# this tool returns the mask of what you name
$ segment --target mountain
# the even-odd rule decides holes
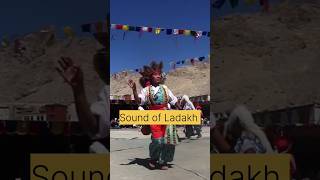
[[[9,47],[0,47],[0,103],[30,103],[53,104],[51,103],[69,104],[73,102],[73,97],[71,89],[63,80],[61,76],[57,73],[55,69],[58,65],[57,60],[62,56],[71,57],[76,63],[80,65],[84,73],[85,82],[85,86],[88,98],[90,102],[95,101],[98,94],[103,85],[93,67],[93,56],[97,49],[101,48],[101,45],[92,37],[76,37],[72,39],[61,39],[57,38],[53,30],[43,30],[27,34],[23,36],[19,37],[20,47],[23,49],[20,54],[15,51],[15,42],[11,42]]]

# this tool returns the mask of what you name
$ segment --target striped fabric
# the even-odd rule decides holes
[[[177,145],[178,143],[178,138],[176,125],[167,125],[166,130],[166,135],[165,140],[166,142],[164,143],[168,144]]]

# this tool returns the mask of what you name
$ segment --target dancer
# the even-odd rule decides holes
[[[109,72],[107,49],[101,49],[96,54],[93,59],[94,67],[100,78],[106,84],[103,88],[98,97],[98,101],[94,103],[90,106],[87,99],[84,86],[83,73],[80,67],[74,64],[73,60],[67,57],[63,57],[59,60],[60,68],[56,68],[59,73],[64,79],[72,88],[75,102],[76,109],[79,121],[86,133],[92,138],[93,142],[90,147],[90,151],[94,153],[108,153],[110,145],[109,142],[110,115],[109,108],[110,110],[109,93]]]
[[[161,63],[152,62],[149,66],[144,66],[142,71],[139,73],[144,77],[145,87],[141,91],[140,95],[138,95],[135,82],[129,79],[129,86],[132,88],[135,100],[142,105],[146,105],[149,110],[168,110],[168,103],[173,106],[175,106],[179,109],[181,109],[177,99],[168,87],[163,84],[162,69],[163,65],[161,61]],[[149,151],[151,159],[149,163],[150,168],[154,169],[158,164],[160,167],[160,169],[165,170],[169,168],[167,163],[173,161],[174,154],[175,150],[175,146],[178,142],[177,130],[175,125],[150,125],[151,134],[151,139],[152,141],[149,147]],[[150,85],[146,84],[150,81]]]

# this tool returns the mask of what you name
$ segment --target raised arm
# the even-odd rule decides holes
[[[134,98],[136,102],[136,103],[140,104],[141,103],[141,99],[138,95],[136,87],[136,83],[132,80],[130,79],[128,82],[128,84],[132,90],[133,92]]]
[[[72,88],[75,102],[76,109],[80,124],[81,124],[83,128],[90,136],[94,136],[98,131],[98,124],[97,120],[90,110],[90,107],[86,97],[84,85],[83,80],[83,73],[79,66],[76,66],[73,62],[71,58],[63,57],[59,60],[58,61],[60,65],[60,68],[57,67],[56,69],[59,73],[64,79]]]

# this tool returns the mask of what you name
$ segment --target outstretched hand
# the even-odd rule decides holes
[[[132,80],[130,79],[128,82],[129,87],[134,90],[136,90],[136,83]]]
[[[56,69],[58,72],[70,86],[74,89],[80,88],[83,84],[83,74],[79,66],[78,66],[74,64],[72,59],[68,57],[61,57],[61,58],[58,62],[60,66],[61,67],[56,67]]]

